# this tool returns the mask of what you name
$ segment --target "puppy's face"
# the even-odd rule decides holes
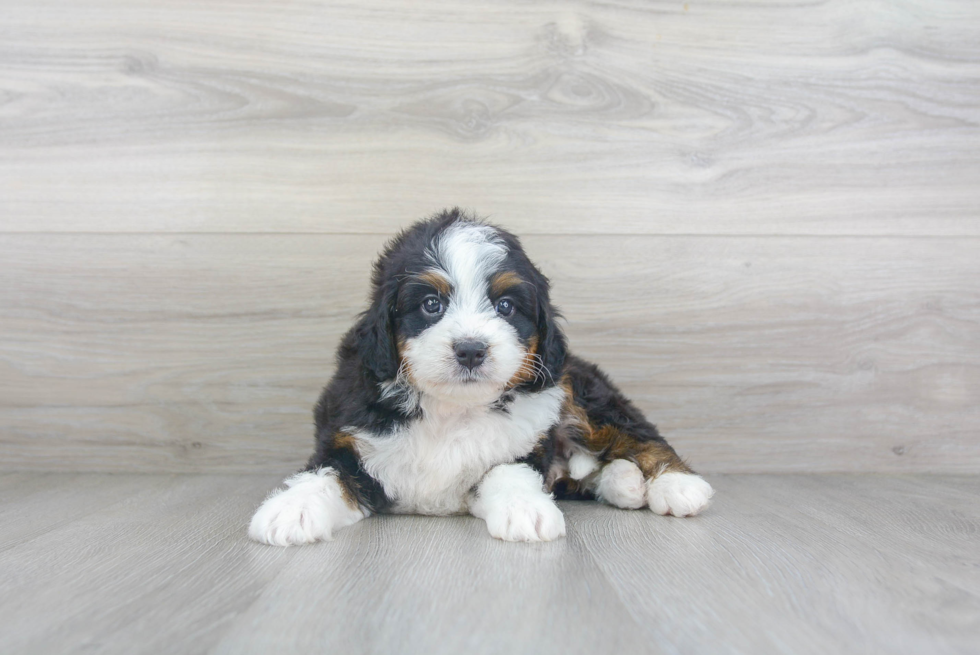
[[[548,373],[542,369],[537,352],[538,341],[537,326],[538,310],[536,289],[530,280],[523,279],[505,245],[492,227],[469,223],[456,223],[441,233],[424,253],[424,268],[408,276],[399,286],[396,308],[396,328],[401,374],[423,393],[462,404],[492,402],[507,388]]]
[[[358,327],[359,349],[363,363],[372,370],[384,389],[407,386],[424,395],[466,406],[492,403],[509,389],[533,390],[554,384],[564,359],[564,337],[554,321],[555,314],[548,301],[548,282],[527,259],[516,238],[499,229],[464,217],[449,216],[440,221],[421,222],[394,241],[375,267],[373,306]]]

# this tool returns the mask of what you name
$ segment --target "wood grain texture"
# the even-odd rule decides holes
[[[980,523],[980,478],[918,475],[716,476],[711,480],[719,491],[711,508],[698,518],[679,520],[588,503],[562,502],[568,525],[568,538],[549,544],[510,544],[492,540],[479,519],[400,516],[374,517],[338,532],[334,542],[280,550],[246,541],[248,515],[275,481],[271,476],[87,474],[68,477],[0,475],[0,490],[18,488],[17,497],[0,496],[0,516],[33,515],[42,523],[66,503],[90,507],[72,520],[40,527],[22,542],[0,546],[0,649],[5,653],[292,653],[299,652],[404,653],[536,653],[603,652],[678,653],[973,653],[980,638],[980,562],[975,545]]]
[[[980,261],[974,240],[751,237],[572,237],[525,238],[528,252],[551,278],[574,352],[600,363],[700,471],[980,471]],[[303,465],[312,445],[311,407],[332,370],[333,350],[366,301],[369,264],[382,242],[378,237],[313,235],[8,235],[0,237],[0,325],[0,468],[45,470],[285,472]]]
[[[390,233],[410,220],[455,203],[493,215],[522,233],[979,235],[977,180],[980,176],[980,5],[970,0],[767,2],[742,3],[657,1],[547,3],[381,2],[148,2],[43,0],[5,3],[0,48],[0,232],[265,232]]]
[[[980,471],[980,40],[980,3],[969,0],[727,2],[457,2],[133,2],[118,0],[5,2],[0,48],[0,469],[40,470],[284,472],[301,465],[310,450],[310,409],[330,371],[336,341],[363,305],[369,264],[384,238],[416,218],[456,203],[489,215],[522,236],[555,285],[575,351],[602,364],[700,471]]]

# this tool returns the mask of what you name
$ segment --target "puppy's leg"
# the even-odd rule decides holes
[[[571,356],[562,385],[567,393],[563,417],[563,438],[598,460],[601,469],[582,481],[601,500],[618,507],[635,508],[646,506],[658,514],[682,517],[695,515],[707,506],[714,493],[711,485],[689,468],[636,407],[594,366]],[[569,460],[569,474],[574,477],[573,462]]]
[[[613,429],[608,426],[593,433],[591,440],[593,447],[604,447],[604,462],[594,482],[595,495],[598,499],[618,507],[634,509],[646,506],[658,514],[683,517],[696,515],[707,506],[714,493],[710,484],[690,469],[664,440],[641,440],[619,428]]]
[[[646,506],[658,514],[683,517],[696,515],[707,506],[714,493],[710,484],[690,469],[663,440],[643,441],[617,430],[607,447],[607,458],[596,478],[595,491],[597,498],[618,507],[634,509]],[[608,434],[600,434],[600,438],[607,438]],[[598,446],[597,439],[593,439],[593,444]]]
[[[331,540],[333,530],[353,524],[368,515],[348,490],[343,486],[333,468],[321,468],[314,471],[307,471],[296,474],[285,481],[286,489],[276,489],[257,510],[250,523],[248,534],[251,539],[271,545],[283,546],[307,544],[319,540]]]
[[[503,464],[493,468],[484,477],[470,497],[469,507],[472,514],[485,520],[491,536],[507,541],[551,541],[565,535],[564,517],[550,494],[544,491],[542,475],[526,464]]]

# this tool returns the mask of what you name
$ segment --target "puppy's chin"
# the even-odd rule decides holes
[[[456,382],[439,382],[427,384],[423,382],[419,385],[423,395],[437,400],[441,403],[465,408],[469,407],[486,406],[498,400],[505,390],[506,384],[493,380],[470,379]]]

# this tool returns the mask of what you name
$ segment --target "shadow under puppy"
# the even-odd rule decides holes
[[[566,353],[566,342],[549,299],[549,282],[527,258],[516,236],[454,209],[415,224],[392,240],[373,268],[371,306],[344,338],[337,354],[337,371],[323,392],[315,410],[316,449],[305,470],[285,480],[285,489],[274,491],[254,514],[248,536],[263,543],[285,546],[330,539],[333,531],[380,512],[444,515],[467,512],[485,520],[491,536],[510,541],[548,541],[565,535],[564,519],[553,498],[595,498],[621,508],[648,507],[660,515],[693,516],[708,504],[714,489],[687,466],[634,405],[595,366]]]

